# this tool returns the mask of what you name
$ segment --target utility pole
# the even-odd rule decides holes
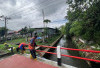
[[[4,18],[5,24],[5,41],[7,41],[7,20],[12,19],[10,18],[6,16],[6,18],[3,14],[1,17],[0,15],[0,18]]]
[[[42,36],[43,34],[43,42],[45,42],[45,33],[44,35],[45,27],[44,16],[44,10],[42,9],[43,18],[44,30]]]
[[[30,30],[30,25],[29,28]]]
[[[4,17],[5,21],[5,39],[7,42],[7,20],[11,19],[8,17]]]
[[[42,8],[43,20],[44,27],[45,29],[44,17],[44,10]]]

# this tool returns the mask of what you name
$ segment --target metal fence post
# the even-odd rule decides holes
[[[11,52],[13,55],[13,47],[11,47]]]
[[[57,46],[57,62],[58,66],[61,66],[61,51],[60,46]]]

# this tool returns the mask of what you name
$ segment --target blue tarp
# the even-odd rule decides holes
[[[38,37],[35,39],[42,39],[42,37]]]

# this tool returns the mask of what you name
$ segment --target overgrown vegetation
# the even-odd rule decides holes
[[[100,6],[99,8],[100,4],[100,0],[68,0],[67,3],[69,6],[69,8],[67,14],[68,16],[65,17],[69,20],[69,23],[66,23],[66,28],[65,26],[67,37],[71,36],[75,36],[80,37],[83,39],[87,40],[88,41],[92,41],[99,44],[100,46]]]
[[[16,45],[16,44],[24,42],[28,44],[28,43],[25,38],[19,38],[21,39],[17,39],[8,41],[5,42],[10,46],[8,47],[14,47],[14,53],[16,53],[16,48],[20,45]],[[47,37],[46,42],[41,41],[43,40],[37,39],[36,43],[38,44],[36,45],[48,45],[48,46],[52,43],[57,39],[58,39],[60,35],[54,35],[50,38],[48,38]],[[4,44],[0,44],[0,50],[2,50],[4,52],[12,52],[10,50],[6,49],[5,50],[5,45]],[[26,53],[30,53],[29,50],[26,50]],[[28,47],[27,46],[27,48],[28,48]]]
[[[5,48],[4,44],[0,44],[0,54],[4,53],[11,52],[11,51]]]
[[[46,42],[37,41],[37,44],[40,45],[49,45],[55,41],[55,40],[59,38],[60,35],[56,35],[52,36],[52,38],[48,38],[47,37]]]
[[[64,34],[66,33],[65,28],[65,26],[63,24],[60,28],[61,33]]]

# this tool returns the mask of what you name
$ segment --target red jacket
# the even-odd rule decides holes
[[[29,44],[24,43],[20,43],[22,44],[19,44],[18,48],[19,47],[20,48],[23,44],[23,48],[24,47]]]

